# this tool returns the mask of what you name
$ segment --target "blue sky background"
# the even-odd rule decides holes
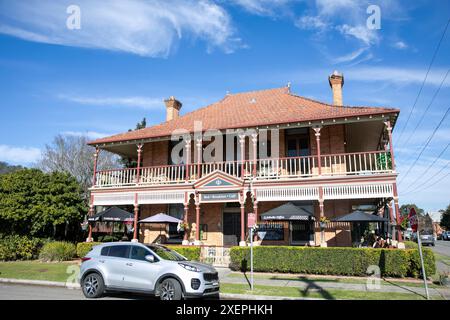
[[[414,202],[432,212],[450,204],[449,150],[424,174],[428,166],[450,141],[449,118],[445,119],[430,144],[409,174],[402,178],[450,104],[450,75],[446,79],[423,121],[413,135],[413,130],[450,67],[450,29],[446,34],[410,120],[405,128],[406,120],[413,105],[436,47],[450,16],[450,1],[400,1],[308,0],[157,1],[62,1],[0,0],[0,161],[29,166],[39,158],[40,151],[56,134],[85,135],[95,138],[124,131],[132,127],[145,116],[149,125],[163,121],[165,116],[163,99],[173,95],[183,102],[182,114],[222,98],[227,91],[236,92],[284,86],[290,81],[294,93],[331,103],[331,93],[326,76],[336,69],[345,74],[344,103],[350,105],[368,105],[401,108],[401,115],[394,132],[394,140],[398,169],[400,173],[400,203]],[[66,26],[66,8],[73,3],[81,8],[81,30],[69,30]],[[381,30],[369,30],[366,26],[368,5],[378,5],[381,10]],[[434,173],[436,177],[425,183]]]

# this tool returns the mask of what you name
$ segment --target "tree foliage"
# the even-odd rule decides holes
[[[121,157],[120,161],[125,168],[136,168],[137,166],[137,161],[134,159],[127,157],[123,157],[125,156]],[[134,130],[139,130],[142,129],[146,128],[146,118],[144,117],[141,122],[138,122]],[[131,129],[129,129],[128,132],[134,131]]]
[[[448,205],[446,209],[441,211],[442,215],[441,216],[440,226],[446,229],[446,230],[450,230],[450,205]]]
[[[5,162],[0,161],[0,174],[4,174],[16,171],[23,169],[23,167],[19,165],[11,165]]]
[[[95,148],[87,145],[88,140],[85,136],[80,137],[57,135],[51,144],[46,145],[40,161],[36,166],[45,172],[66,172],[75,177],[80,184],[83,192],[83,197],[87,204],[89,198],[88,193],[88,189],[92,186],[93,168]],[[120,167],[119,157],[109,152],[102,150],[99,155],[97,166],[97,170],[110,169]]]
[[[19,171],[0,176],[0,227],[4,233],[23,234],[44,237],[55,236],[58,228],[66,235],[69,227],[76,231],[80,228],[79,224],[88,209],[83,200],[81,187],[75,178],[66,173],[61,172],[45,173],[37,169],[24,169]]]

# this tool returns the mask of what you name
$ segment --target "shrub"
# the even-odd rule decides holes
[[[77,243],[76,249],[76,253],[79,258],[83,258],[94,246],[100,244],[100,242],[79,242],[81,243]]]
[[[185,257],[189,260],[193,260],[198,261],[200,260],[200,251],[201,251],[200,247],[196,246],[174,246],[172,245],[167,247],[177,252]]]
[[[27,260],[34,259],[38,257],[39,251],[43,244],[44,244],[45,240],[37,238],[32,238],[25,236],[14,235],[10,235],[6,236],[0,235],[0,260],[4,261],[21,260]]]
[[[70,260],[74,258],[76,254],[76,248],[74,244],[68,242],[58,241],[49,242],[44,245],[41,250],[39,256],[40,259],[46,261],[65,261]]]
[[[268,272],[272,272],[345,275],[356,276],[366,276],[368,267],[372,265],[376,265],[380,267],[381,275],[395,277],[416,276],[420,275],[420,259],[417,265],[417,250],[382,249],[364,248],[316,248],[285,246],[259,246],[254,248],[254,255],[253,259],[255,271]],[[249,270],[250,254],[250,249],[247,247],[233,247],[230,252],[232,269],[245,271]],[[434,255],[429,250],[424,258],[426,269],[428,275],[434,274]]]
[[[405,245],[405,248],[408,249],[418,249],[418,244],[416,242],[410,241],[404,241]]]

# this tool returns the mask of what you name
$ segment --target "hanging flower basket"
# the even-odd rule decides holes
[[[86,219],[85,221],[80,224],[81,226],[82,231],[86,231],[88,228],[89,223],[88,222]]]
[[[322,217],[320,217],[319,221],[319,225],[321,229],[325,229],[327,225],[330,221],[329,219],[324,216]]]
[[[133,221],[125,221],[124,223],[126,227],[127,231],[127,232],[131,232],[134,231],[133,226]]]
[[[189,230],[189,226],[188,224],[183,222],[179,222],[177,226],[177,231],[179,232],[183,232]]]

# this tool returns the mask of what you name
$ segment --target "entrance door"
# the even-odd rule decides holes
[[[240,240],[241,228],[241,224],[240,213],[234,212],[223,212],[223,242],[224,246],[238,245]]]
[[[309,221],[292,221],[291,224],[291,243],[294,244],[303,244],[310,241],[310,236],[311,232],[310,223]]]

